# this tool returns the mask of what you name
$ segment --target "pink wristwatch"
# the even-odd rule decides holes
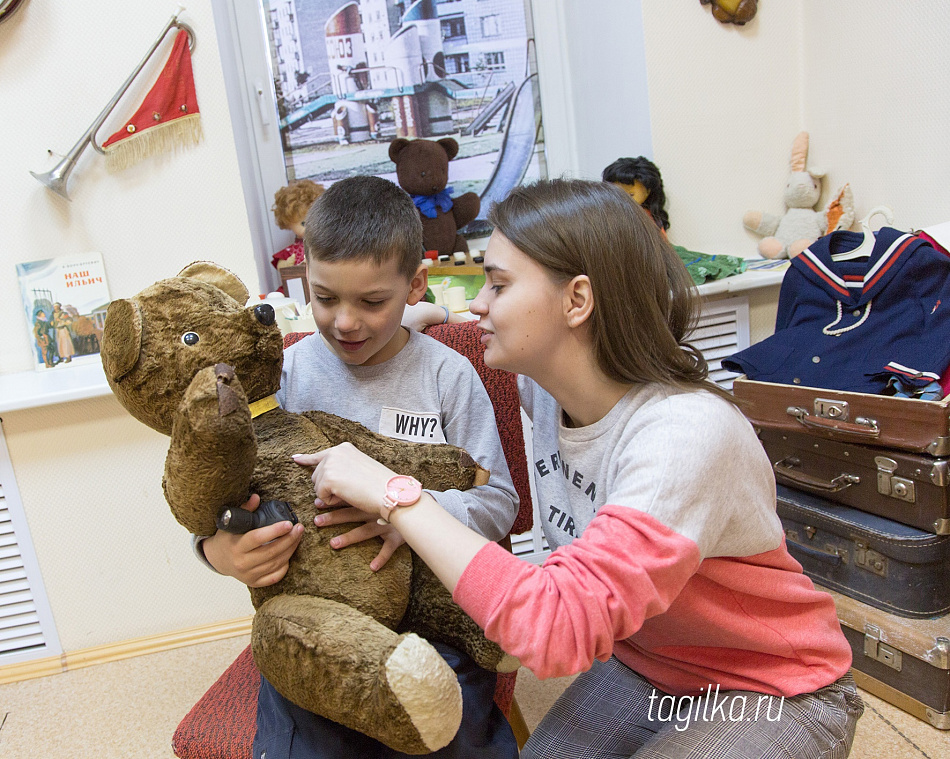
[[[387,525],[394,509],[401,506],[409,506],[417,503],[422,494],[422,486],[420,482],[411,476],[397,475],[389,479],[386,486],[386,492],[383,498],[383,508],[377,523],[381,525]]]

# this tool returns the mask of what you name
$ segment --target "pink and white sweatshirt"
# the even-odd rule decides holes
[[[658,385],[635,386],[604,418],[589,427],[569,428],[555,399],[529,379],[519,377],[522,404],[533,423],[533,468],[544,533],[554,552],[541,567],[526,563],[493,543],[481,550],[465,570],[455,590],[455,600],[504,648],[542,678],[586,671],[595,659],[605,660],[612,654],[665,693],[696,696],[714,686],[788,696],[814,691],[835,681],[850,669],[851,650],[841,631],[831,596],[816,589],[786,549],[781,524],[775,510],[775,487],[771,466],[748,421],[733,405],[711,393],[681,391]]]

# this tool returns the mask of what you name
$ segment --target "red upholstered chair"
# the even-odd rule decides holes
[[[181,759],[251,759],[256,725],[256,711],[259,674],[248,646],[195,705],[180,723],[173,737],[173,751]],[[493,405],[503,449],[520,502],[520,509],[510,533],[517,534],[530,530],[532,525],[532,507],[519,399],[514,374],[486,367],[483,358],[484,349],[479,340],[480,333],[474,322],[430,327],[426,332],[467,357],[473,364],[482,379]],[[516,673],[499,675],[494,699],[511,724],[520,748],[527,741],[528,731],[513,694]],[[285,348],[310,333],[291,333],[284,338]],[[510,540],[506,537],[507,547],[510,551]]]

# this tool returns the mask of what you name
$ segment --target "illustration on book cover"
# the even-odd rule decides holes
[[[33,351],[35,367],[39,372],[54,368],[99,361],[100,341],[110,297],[101,253],[87,253],[15,264]]]

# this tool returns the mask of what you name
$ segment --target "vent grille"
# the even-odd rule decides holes
[[[35,558],[33,554],[32,545],[2,431],[0,426],[0,666],[45,657],[59,655],[61,651]]]

